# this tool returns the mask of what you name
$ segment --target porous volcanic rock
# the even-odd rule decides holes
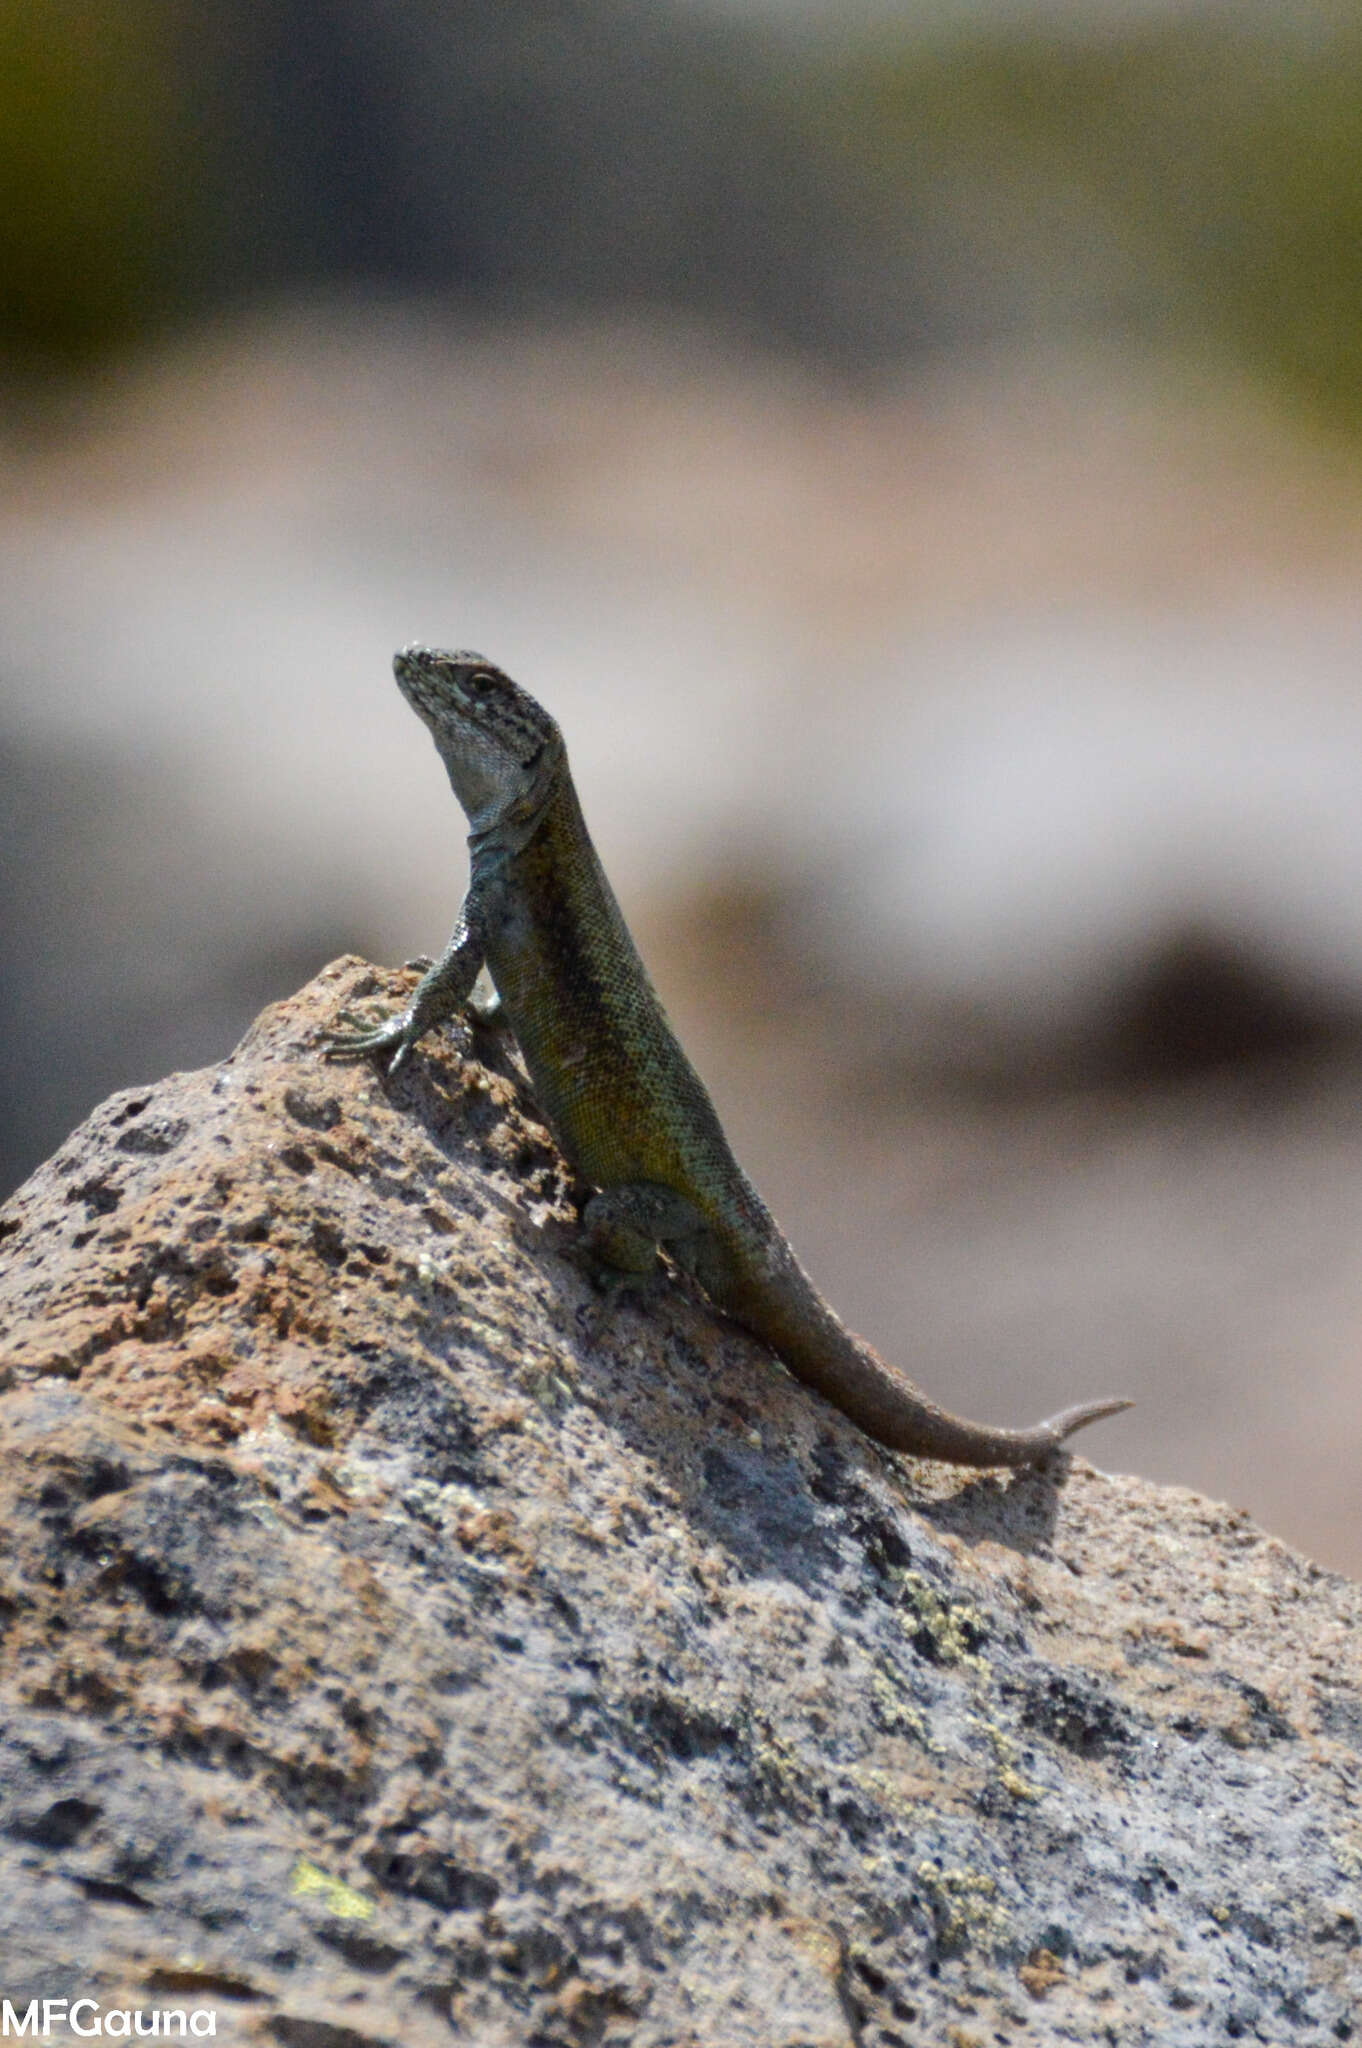
[[[596,1325],[598,1301],[572,1256],[573,1190],[503,1043],[437,1033],[398,1081],[320,1060],[315,1036],[341,1006],[411,986],[350,959],[263,1016],[230,1060],[113,1097],[0,1212],[0,1995],[94,1997],[103,2008],[213,2010],[219,2039],[313,2048],[638,2044],[638,2048],[997,2048],[1004,2043],[1321,2044],[1355,2038],[1362,2009],[1362,1596],[1220,1505],[1067,1461],[1028,1475],[975,1474],[887,1457],[679,1284]]]

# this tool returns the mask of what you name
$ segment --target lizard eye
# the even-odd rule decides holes
[[[489,672],[480,670],[472,673],[468,679],[469,686],[475,690],[481,691],[494,686],[494,678]]]

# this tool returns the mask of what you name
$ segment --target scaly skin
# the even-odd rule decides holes
[[[333,1033],[326,1042],[328,1057],[392,1055],[388,1071],[397,1072],[425,1031],[467,1006],[478,971],[486,964],[553,1133],[574,1170],[597,1191],[583,1211],[587,1243],[597,1263],[624,1277],[651,1269],[660,1243],[726,1313],[772,1348],[791,1371],[887,1448],[977,1466],[1025,1466],[1049,1454],[1077,1429],[1131,1405],[1117,1398],[1076,1406],[1026,1431],[993,1429],[949,1415],[843,1325],[811,1281],[729,1149],[713,1105],[667,1021],[589,837],[557,726],[533,699],[480,655],[410,647],[394,657],[399,687],[429,728],[470,821],[470,883],[454,936],[400,1015],[371,1030]]]

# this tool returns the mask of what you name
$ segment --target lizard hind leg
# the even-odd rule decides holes
[[[597,1192],[586,1203],[582,1216],[584,1250],[601,1265],[632,1273],[651,1272],[659,1244],[677,1251],[680,1264],[686,1265],[684,1246],[705,1230],[704,1220],[689,1199],[658,1183],[623,1183]]]
[[[594,1283],[606,1298],[593,1320],[593,1334],[623,1299],[651,1291],[658,1276],[658,1246],[665,1246],[685,1271],[692,1268],[686,1252],[704,1230],[703,1219],[691,1203],[671,1189],[654,1183],[625,1183],[592,1194],[582,1211],[581,1255]]]

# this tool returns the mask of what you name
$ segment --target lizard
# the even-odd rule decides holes
[[[1079,1428],[1131,1406],[1121,1398],[1076,1405],[1029,1429],[994,1428],[952,1416],[845,1326],[813,1283],[730,1149],[713,1104],[666,1017],[589,835],[558,724],[529,693],[481,654],[409,645],[393,658],[397,685],[431,734],[469,824],[470,880],[452,937],[399,1013],[371,1027],[330,1030],[321,1049],[331,1059],[381,1058],[395,1076],[428,1030],[470,1008],[482,1018],[498,1008],[518,1044],[538,1104],[571,1169],[593,1190],[581,1211],[582,1249],[607,1285],[629,1286],[657,1268],[659,1248],[698,1283],[715,1307],[768,1346],[791,1372],[885,1448],[971,1466],[1027,1466],[1045,1457]],[[484,1003],[474,987],[485,967],[496,994]]]

